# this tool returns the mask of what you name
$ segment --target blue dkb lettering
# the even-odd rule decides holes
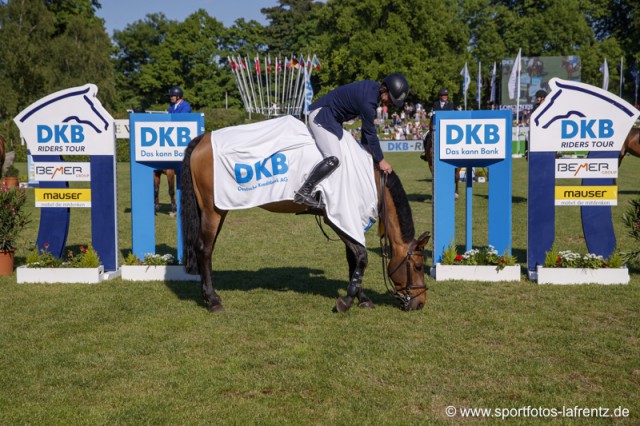
[[[265,165],[269,159],[270,158],[264,159],[266,160],[256,162],[255,164],[256,180],[259,181],[262,179],[263,175],[268,178],[268,177],[272,177],[272,175],[269,171],[265,166]]]
[[[66,131],[68,126],[66,125],[59,126],[55,125],[54,128],[55,134],[54,138],[54,142],[63,142],[68,143],[69,141],[65,135],[65,131]]]
[[[250,181],[253,177],[253,170],[250,165],[240,163],[236,163],[234,169],[236,181],[240,184],[246,183]]]
[[[166,146],[174,147],[175,145],[171,138],[171,134],[175,128],[171,127],[169,128],[160,128],[160,145],[161,147]]]
[[[490,124],[485,126],[485,139],[484,143],[487,144],[494,144],[498,143],[499,139],[499,135],[498,133],[499,129],[498,125]]]
[[[581,120],[580,138],[584,138],[588,137],[592,138],[596,138],[596,136],[592,129],[592,128],[595,123],[595,119],[591,120],[587,120],[589,121]]]
[[[612,129],[613,124],[612,120],[606,119],[604,119],[599,121],[599,137],[602,138],[610,138],[612,137],[614,133],[613,128]]]
[[[457,125],[448,125],[446,128],[446,145],[453,145],[457,144],[462,141],[463,137],[464,137],[464,133],[461,127]]]
[[[45,125],[37,125],[37,137],[38,143],[46,143],[50,141],[53,135],[51,128]]]
[[[465,143],[468,145],[472,143],[472,142],[476,144],[482,144],[482,142],[478,135],[479,129],[480,131],[481,126],[480,124],[472,125],[467,124],[469,125],[466,125],[466,139]]]
[[[71,142],[74,143],[79,143],[84,141],[83,126],[73,125],[71,127]]]
[[[178,127],[177,129],[176,127],[177,137],[177,145],[180,146],[184,146],[186,147],[189,143],[191,139],[190,132],[189,128],[183,127]]]
[[[155,144],[157,139],[157,135],[153,128],[145,128],[143,127],[140,134],[141,138],[140,142],[142,147],[149,147]]]
[[[272,156],[271,164],[272,164],[273,175],[278,175],[287,173],[288,169],[288,166],[286,162],[286,156],[281,153],[277,153]]]

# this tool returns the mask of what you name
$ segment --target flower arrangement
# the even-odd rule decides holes
[[[130,252],[124,260],[124,265],[147,265],[154,266],[173,265],[177,264],[176,260],[174,256],[170,254],[160,255],[158,254],[148,253],[144,255],[144,259],[142,260]]]
[[[591,253],[583,254],[578,253],[567,250],[559,251],[554,243],[549,251],[545,255],[544,268],[573,268],[588,269],[611,268],[618,268],[622,267],[623,261],[622,257],[616,250],[608,259],[604,259],[602,256]]]
[[[494,247],[490,245],[484,248],[477,248],[467,251],[461,255],[457,253],[455,245],[452,242],[443,253],[441,264],[446,265],[487,265],[491,266],[495,265],[498,271],[503,269],[507,266],[515,266],[517,262],[515,257],[506,253],[500,255]]]
[[[48,249],[50,244],[44,243],[44,248],[40,250],[36,247],[26,256],[26,266],[29,268],[97,268],[100,264],[100,260],[98,255],[90,243],[88,247],[79,246],[79,252],[75,252],[71,250],[67,250],[66,256],[62,258],[55,257]]]
[[[4,185],[0,185],[0,218],[0,250],[7,251],[15,250],[16,246],[16,239],[23,228],[30,222],[28,214],[23,211],[26,201],[26,193],[24,189],[16,188],[9,188]]]

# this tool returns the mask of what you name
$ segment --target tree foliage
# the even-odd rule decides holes
[[[114,71],[110,59],[111,43],[105,31],[103,22],[93,14],[100,3],[90,0],[79,0],[74,2],[54,1],[27,1],[11,0],[7,2],[0,2],[0,85],[3,89],[3,101],[0,105],[0,118],[9,119],[33,102],[50,93],[70,87],[83,85],[89,82],[95,83],[100,89],[99,95],[105,106],[114,105],[116,98]]]
[[[278,0],[277,6],[261,9],[268,25],[239,19],[228,28],[201,9],[181,22],[169,19],[161,13],[150,14],[114,34],[111,44],[102,22],[94,13],[101,6],[98,0],[0,0],[0,81],[5,95],[0,106],[0,118],[7,120],[34,101],[56,90],[91,82],[99,86],[102,103],[119,111],[127,109],[166,109],[168,88],[179,85],[196,110],[242,106],[227,59],[232,54],[251,59],[267,54],[283,56],[317,54],[323,66],[312,74],[316,97],[338,86],[360,79],[380,80],[388,73],[402,71],[411,83],[411,100],[430,103],[441,86],[447,86],[456,104],[462,100],[460,71],[466,62],[473,71],[479,61],[483,64],[484,91],[488,92],[491,65],[522,50],[524,56],[579,55],[582,62],[582,81],[599,86],[603,80],[599,68],[606,57],[610,65],[610,86],[615,93],[621,76],[615,67],[623,56],[626,69],[625,98],[630,99],[634,88],[628,70],[633,61],[640,58],[640,11],[635,0],[404,0]],[[474,83],[467,96],[475,96]]]

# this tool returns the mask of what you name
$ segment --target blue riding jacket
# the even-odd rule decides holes
[[[190,104],[186,101],[182,99],[180,101],[175,103],[176,104],[170,104],[168,109],[168,113],[172,114],[185,113],[191,113],[192,111]]]
[[[320,125],[341,139],[343,135],[342,123],[359,117],[362,121],[361,138],[361,143],[368,148],[373,158],[377,162],[381,161],[384,157],[376,131],[374,121],[378,104],[381,85],[375,81],[366,80],[352,83],[336,88],[310,105],[310,112],[319,108],[323,108],[316,116],[314,122]]]

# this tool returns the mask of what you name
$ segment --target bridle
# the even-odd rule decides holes
[[[384,232],[380,239],[382,265],[382,269],[385,286],[390,294],[394,297],[399,300],[402,305],[403,310],[408,310],[411,301],[425,293],[428,289],[426,284],[416,285],[409,284],[411,273],[411,266],[415,269],[415,265],[412,259],[413,256],[419,256],[421,264],[424,264],[424,252],[415,252],[415,247],[417,243],[415,239],[411,242],[406,255],[400,263],[390,272],[388,268],[391,261],[391,253],[389,241],[387,233],[388,229],[387,217],[388,218],[385,199],[385,192],[387,178],[385,173],[379,170],[380,180],[380,189],[381,197],[380,216],[384,224]],[[394,283],[392,283],[390,277],[398,271],[405,264],[406,272],[405,286],[397,290]],[[408,291],[421,290],[420,292],[412,296],[408,295]]]

